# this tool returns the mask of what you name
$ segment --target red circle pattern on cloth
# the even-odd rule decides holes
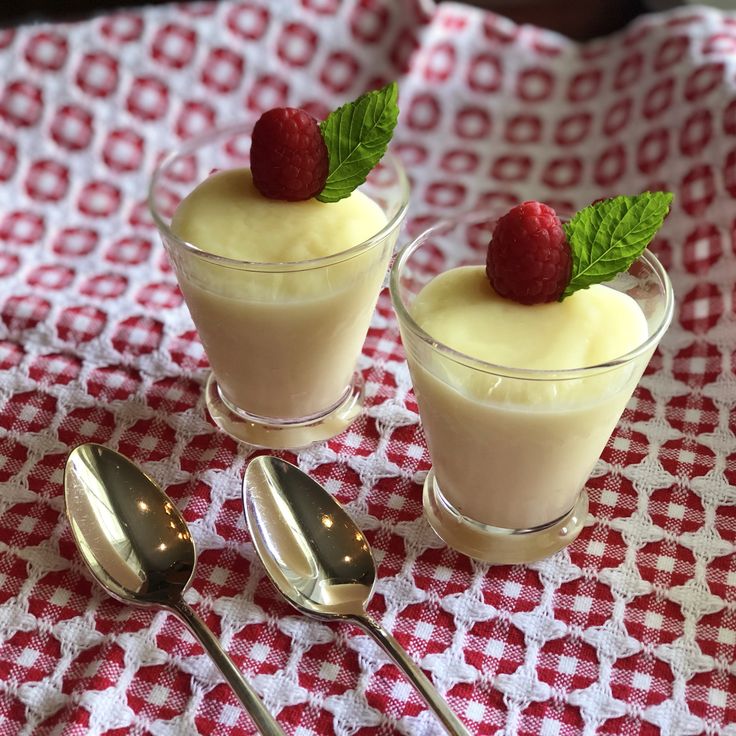
[[[473,734],[736,734],[736,116],[736,15],[697,7],[643,17],[615,36],[583,45],[458,4],[380,0],[240,1],[154,7],[70,24],[39,24],[0,32],[0,734],[249,734],[253,727],[200,648],[174,617],[122,606],[105,595],[84,570],[63,516],[62,468],[70,447],[87,440],[118,447],[158,478],[190,522],[201,554],[188,597],[293,736],[400,733],[423,736],[440,731],[410,686],[368,637],[345,625],[325,625],[300,616],[277,596],[254,557],[242,516],[239,488],[248,453],[209,422],[201,394],[207,363],[144,203],[150,171],[167,148],[196,133],[280,105],[302,106],[317,116],[366,90],[399,78],[402,111],[394,145],[413,177],[412,227],[423,226],[439,215],[479,206],[503,210],[524,199],[541,199],[563,213],[608,195],[667,187],[677,195],[672,213],[653,247],[672,275],[677,299],[676,318],[588,484],[591,512],[583,535],[568,549],[536,565],[488,568],[442,547],[421,516],[421,484],[430,463],[389,299],[382,294],[361,360],[368,393],[365,415],[343,435],[297,455],[286,453],[345,503],[375,548],[380,577],[371,609],[421,664]]]

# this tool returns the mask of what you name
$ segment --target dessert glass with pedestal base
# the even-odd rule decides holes
[[[612,281],[575,292],[563,301],[530,306],[499,297],[490,286],[483,265],[494,222],[486,213],[470,213],[427,229],[400,252],[391,270],[390,288],[433,466],[424,483],[424,509],[430,525],[448,545],[474,558],[494,563],[522,563],[546,557],[575,540],[585,522],[588,500],[584,486],[673,315],[673,297],[670,281],[658,260],[648,250]]]
[[[298,448],[339,434],[359,415],[363,400],[363,382],[355,367],[408,203],[408,182],[400,164],[389,154],[372,170],[364,184],[346,198],[332,204],[311,200],[294,202],[266,199],[255,189],[248,167],[252,125],[225,128],[187,141],[156,167],[148,201],[212,370],[206,385],[206,404],[215,424],[232,436],[250,445],[273,448]]]

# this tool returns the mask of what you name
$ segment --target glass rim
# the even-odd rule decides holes
[[[447,358],[463,366],[501,377],[540,381],[571,380],[607,372],[631,362],[658,344],[671,322],[674,312],[674,292],[669,276],[661,263],[653,253],[647,249],[633,262],[644,262],[656,276],[664,291],[665,306],[659,323],[654,331],[643,341],[633,349],[606,362],[576,368],[554,369],[539,369],[517,368],[489,362],[463,353],[434,338],[415,321],[401,298],[399,284],[400,274],[412,254],[422,246],[430,236],[440,231],[463,225],[470,225],[494,220],[498,218],[488,212],[470,211],[457,216],[442,219],[420,233],[399,251],[391,266],[389,278],[389,292],[399,323],[409,329],[413,335]]]
[[[213,264],[241,270],[276,272],[308,270],[318,268],[348,260],[368,250],[377,243],[383,240],[402,223],[408,209],[410,189],[408,178],[403,166],[397,157],[387,151],[380,161],[390,163],[397,175],[400,194],[400,202],[397,211],[377,233],[355,245],[337,253],[305,260],[272,262],[262,261],[250,261],[223,256],[208,252],[176,235],[160,212],[156,204],[156,190],[166,169],[176,160],[191,154],[200,148],[221,138],[241,132],[251,132],[253,123],[236,123],[230,125],[218,127],[207,132],[187,139],[183,144],[168,152],[155,168],[151,176],[146,199],[147,205],[156,226],[165,240],[172,241],[189,253]]]

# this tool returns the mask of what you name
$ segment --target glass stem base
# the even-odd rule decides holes
[[[364,383],[361,375],[357,371],[339,402],[322,413],[301,419],[285,420],[254,416],[233,407],[223,396],[213,373],[210,373],[205,390],[206,405],[215,424],[226,433],[237,440],[254,447],[280,450],[291,449],[302,449],[314,443],[329,439],[339,434],[355,421],[361,412],[364,400]]]
[[[588,507],[588,497],[585,490],[581,491],[572,509],[561,517],[547,524],[529,529],[512,529],[490,526],[465,517],[445,499],[436,480],[434,470],[430,470],[424,484],[423,503],[425,513],[431,527],[448,546],[474,559],[495,564],[519,564],[537,561],[553,554],[568,545],[577,538],[584,525]]]

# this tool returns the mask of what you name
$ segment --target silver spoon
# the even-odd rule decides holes
[[[469,736],[467,731],[429,680],[388,631],[367,614],[366,606],[372,595],[376,577],[376,567],[368,542],[360,530],[335,499],[318,483],[294,465],[273,456],[259,456],[251,461],[246,470],[243,487],[243,501],[247,524],[254,546],[269,575],[282,594],[301,612],[317,618],[346,620],[358,625],[375,638],[386,652],[404,672],[450,734],[454,736]]]
[[[263,736],[286,736],[229,656],[224,652],[215,636],[184,601],[182,595],[192,581],[196,563],[196,550],[185,521],[176,507],[154,481],[126,457],[104,446],[90,443],[78,446],[70,454],[66,464],[64,481],[66,513],[77,545],[85,562],[94,576],[112,597],[125,603],[163,608],[175,613],[192,631],[230,685]]]

